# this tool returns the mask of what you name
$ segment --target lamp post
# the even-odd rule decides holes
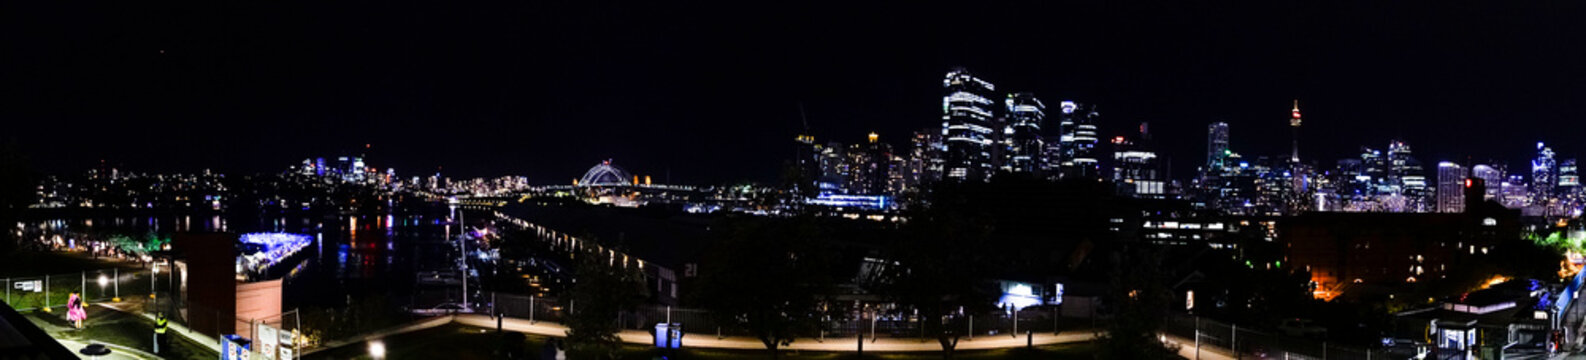
[[[157,262],[151,262],[151,266],[150,289],[149,295],[150,299],[156,299],[156,286],[159,263]]]
[[[386,350],[385,346],[382,341],[378,340],[371,340],[368,346],[368,351],[371,357],[375,359],[384,359],[386,355]]]
[[[105,288],[109,283],[108,277],[101,273],[97,279],[97,282],[100,288],[100,295],[101,297]]]

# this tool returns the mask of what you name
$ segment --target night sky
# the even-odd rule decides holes
[[[653,2],[642,5],[560,5],[528,0],[500,6],[332,1],[303,5],[232,1],[179,4],[124,2],[91,6],[50,1],[19,1],[1,6],[0,137],[18,143],[42,172],[78,172],[104,161],[126,170],[183,171],[211,168],[229,173],[275,172],[308,157],[367,152],[371,166],[394,167],[403,177],[436,170],[454,178],[516,174],[540,183],[566,183],[600,160],[610,158],[632,172],[678,183],[772,181],[800,131],[800,103],[818,141],[859,142],[869,130],[900,147],[913,129],[939,129],[941,77],[951,66],[966,66],[1004,91],[1032,91],[1051,105],[1064,98],[1099,104],[1104,135],[1125,133],[1146,120],[1181,180],[1204,158],[1206,123],[1229,121],[1235,150],[1249,156],[1287,154],[1289,101],[1299,97],[1305,117],[1300,156],[1327,166],[1365,145],[1381,148],[1393,137],[1405,138],[1424,162],[1498,158],[1519,170],[1538,140],[1549,141],[1563,158],[1586,154],[1586,146],[1574,143],[1586,129],[1586,9],[1578,2],[1441,2],[1424,4],[1260,1],[1238,6],[1192,1],[1133,6],[1110,1],[1061,3],[905,2],[913,6],[795,3],[775,8],[751,1],[728,4]]]

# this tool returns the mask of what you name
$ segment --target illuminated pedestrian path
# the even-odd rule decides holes
[[[961,339],[956,350],[977,350],[1024,347],[1028,344],[1037,346],[1066,343],[1088,342],[1095,340],[1097,334],[1088,330],[1077,330],[1054,335],[1050,333],[1037,333],[1028,338],[1022,335],[1017,337],[1008,335],[978,336],[972,340],[967,338]],[[732,349],[747,350],[765,350],[763,343],[756,338],[732,336],[719,338],[713,335],[692,333],[682,337],[682,346],[688,348]],[[892,352],[933,352],[942,350],[936,339],[902,338],[882,338],[873,340],[865,338],[863,351]],[[854,338],[827,338],[822,341],[815,338],[799,338],[783,350],[848,352],[858,350],[858,340]],[[524,319],[504,318],[501,325],[504,330],[556,337],[565,336],[567,328],[560,324],[545,322],[530,322]],[[460,324],[486,328],[496,328],[497,320],[486,315],[465,315],[455,315],[454,321]],[[626,330],[619,333],[619,338],[626,343],[649,344],[653,341],[650,333],[637,330]]]

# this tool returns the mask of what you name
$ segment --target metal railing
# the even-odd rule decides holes
[[[1209,353],[1213,352],[1236,358],[1258,359],[1263,358],[1286,359],[1386,359],[1392,358],[1385,350],[1335,344],[1331,344],[1322,339],[1276,334],[1202,318],[1184,315],[1176,315],[1170,317],[1163,327],[1163,331],[1191,342],[1185,346]]]
[[[18,311],[28,311],[49,308],[58,308],[66,306],[70,294],[76,294],[86,302],[102,302],[133,296],[147,296],[152,285],[148,282],[149,276],[147,271],[128,270],[124,271],[119,268],[64,273],[0,278],[0,284],[5,288],[3,302]]]
[[[950,329],[967,337],[1012,336],[1028,332],[1047,333],[1058,331],[1073,331],[1091,328],[1091,319],[1055,317],[1057,308],[1049,308],[1007,312],[998,311],[953,319]],[[867,337],[882,338],[923,338],[921,318],[913,315],[889,313],[872,314],[868,312],[861,317],[851,313],[825,315],[815,328],[799,336],[814,338],[846,338],[862,334]],[[648,331],[661,322],[682,323],[688,333],[724,336],[749,336],[749,332],[733,321],[725,321],[708,310],[654,305],[645,305],[633,310],[612,315],[613,319],[623,329]],[[486,296],[491,302],[490,312],[512,318],[558,323],[562,323],[566,315],[577,307],[558,298],[499,293],[492,293]]]

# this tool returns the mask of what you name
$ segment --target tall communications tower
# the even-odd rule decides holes
[[[1298,136],[1298,132],[1302,122],[1301,112],[1298,107],[1298,100],[1296,99],[1293,103],[1293,107],[1291,111],[1291,115],[1290,124],[1292,132],[1293,143],[1291,159],[1291,162],[1295,163],[1299,163]]]

